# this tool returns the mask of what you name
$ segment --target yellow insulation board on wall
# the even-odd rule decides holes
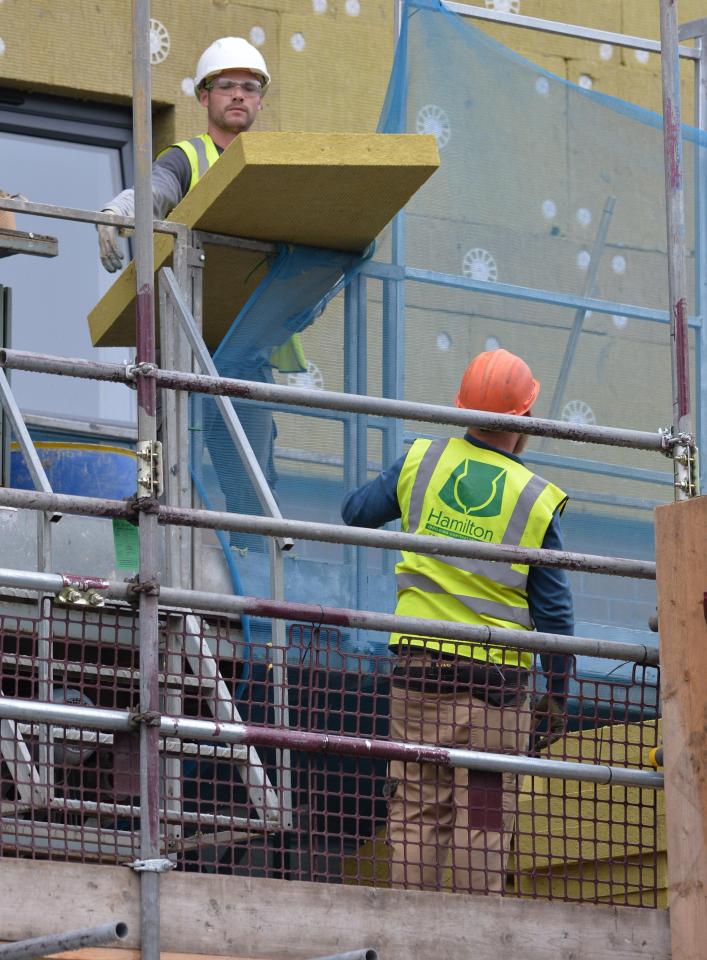
[[[202,231],[272,242],[277,241],[361,253],[440,165],[435,138],[427,135],[251,132],[240,134],[167,218]],[[267,270],[262,253],[207,245],[204,275],[204,336],[208,346],[215,347]],[[97,346],[133,345],[135,341],[135,265],[131,262],[87,317],[92,341]],[[155,271],[170,261],[173,242],[171,235],[155,235]]]

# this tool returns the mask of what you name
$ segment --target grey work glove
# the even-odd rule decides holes
[[[124,256],[119,247],[119,237],[118,228],[112,225],[101,224],[97,224],[100,259],[105,269],[110,273],[114,273],[122,269]]]
[[[567,730],[567,706],[565,698],[545,693],[534,705],[535,728],[531,738],[531,751],[534,755],[545,749],[565,734]]]

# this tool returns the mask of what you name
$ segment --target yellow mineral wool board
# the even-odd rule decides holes
[[[204,302],[203,335],[208,347],[213,348],[219,343],[240,308],[267,273],[267,266],[262,252],[246,250],[233,251],[223,246],[204,245],[209,270],[204,271]],[[132,261],[88,315],[89,329],[92,341],[96,346],[130,346],[135,344],[135,265]],[[172,238],[163,234],[155,236],[154,257],[156,270],[163,266],[171,266]],[[159,343],[159,296],[155,296],[155,309]]]
[[[642,858],[630,857],[623,863],[601,864],[596,871],[592,863],[581,863],[572,865],[562,864],[554,871],[546,872],[525,866],[519,867],[520,873],[515,875],[517,892],[524,897],[559,899],[568,898],[587,901],[595,900],[612,904],[667,908],[667,884],[665,855],[660,853],[656,859],[651,856]]]
[[[662,91],[659,58],[652,54],[652,69],[636,61],[628,59],[623,63],[618,62],[609,64],[593,61],[571,59],[567,61],[567,78],[575,84],[584,85],[591,83],[591,87],[594,91],[624,100],[657,113],[662,113]],[[681,61],[681,102],[684,122],[694,126],[694,69],[691,62]]]
[[[277,61],[279,69],[278,78],[284,128],[327,131],[369,131],[375,129],[385,96],[391,69],[395,36],[393,24],[393,3],[383,0],[317,2],[300,0],[280,17]]]
[[[530,46],[527,43],[516,51],[533,65],[562,79],[567,79],[566,74],[566,59],[558,55],[545,55],[536,51]]]
[[[199,229],[267,241],[280,241],[361,253],[437,168],[440,160],[434,136],[411,134],[281,133],[248,132],[237,137],[221,158],[173,212],[172,219],[189,223]]]
[[[563,796],[556,790],[549,793],[540,788],[533,794],[520,797],[517,848],[519,858],[531,860],[536,866],[578,861],[595,862],[622,859],[627,856],[645,856],[660,848],[665,849],[664,811],[661,800],[653,790],[601,785],[585,785],[578,796]]]
[[[240,135],[168,217],[195,229],[235,236],[357,252],[364,250],[440,164],[435,137],[422,135],[281,133],[250,132]],[[251,251],[225,250],[208,247],[204,283],[204,332],[207,345],[215,347],[264,273],[263,255]],[[134,264],[130,264],[87,317],[93,344],[99,346],[130,345],[134,344]],[[172,239],[162,234],[155,239],[155,270],[166,264],[171,253]]]
[[[512,6],[511,11],[527,16],[561,23],[592,27],[598,29],[617,32],[621,27],[621,8],[617,0],[592,0],[591,4],[583,0],[524,0],[521,4]],[[481,20],[472,20],[476,25],[506,45],[515,50],[523,49],[523,55],[533,57],[527,51],[536,51],[541,54],[565,57],[590,57],[599,46],[595,41],[589,41],[541,31],[531,31],[522,27],[489,23]]]
[[[516,850],[521,872],[540,869],[550,871],[554,865],[566,869],[573,863],[592,864],[609,863],[608,876],[615,877],[610,862],[628,857],[648,864],[657,853],[666,850],[664,793],[643,789],[526,777],[519,798]],[[660,724],[651,721],[644,724],[614,725],[570,735],[554,744],[547,755],[556,758],[642,769],[648,768],[648,752],[660,739]],[[596,867],[597,875],[607,869]]]
[[[647,2],[647,0],[621,0],[620,5],[621,9],[622,29],[623,34],[658,39],[660,35],[660,2]],[[704,17],[705,13],[705,7],[704,0],[679,0],[679,22],[683,23]],[[692,41],[688,41],[687,46],[691,45]]]

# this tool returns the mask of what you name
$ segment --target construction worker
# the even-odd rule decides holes
[[[377,527],[401,517],[404,532],[535,548],[563,549],[558,518],[568,498],[559,488],[531,472],[519,458],[528,437],[515,432],[492,432],[470,427],[463,439],[415,440],[408,453],[377,477],[349,494],[342,505],[342,516],[349,525]],[[515,819],[516,782],[514,775],[394,761],[389,768],[388,840],[391,852],[391,880],[393,887],[487,893],[504,890],[508,852]],[[391,739],[510,754],[527,753],[531,716],[528,691],[533,659],[529,652],[393,633],[389,642],[396,656],[391,685]],[[524,565],[435,556],[406,551],[396,567],[398,615],[571,635],[574,627],[571,593],[564,571]],[[476,356],[464,371],[455,405],[462,408],[528,416],[541,388],[525,361],[502,348]],[[542,657],[549,689],[540,708],[551,722],[551,737],[563,730],[570,658]]]
[[[175,144],[163,151],[154,162],[152,171],[153,213],[158,220],[166,217],[240,133],[250,129],[262,107],[263,98],[270,84],[270,77],[264,59],[258,50],[242,37],[225,37],[216,40],[203,52],[197,64],[194,80],[195,94],[207,112],[207,132],[198,136]],[[117,272],[123,265],[123,254],[119,247],[117,227],[98,224],[100,258],[107,272]],[[102,209],[124,216],[134,216],[134,189],[126,189]]]
[[[162,219],[178,204],[239,134],[250,129],[262,108],[263,98],[271,81],[264,58],[256,48],[242,37],[224,37],[214,41],[199,57],[194,77],[195,93],[207,113],[207,132],[175,144],[161,153],[154,162],[152,172],[153,210],[155,218]],[[267,362],[260,357],[228,370],[220,369],[222,375],[267,382],[273,382],[272,367],[286,373],[306,371],[307,365],[298,334],[272,351]],[[276,430],[271,412],[256,407],[235,404],[252,448],[272,488],[276,482],[273,455]],[[234,473],[228,465],[228,482],[223,484],[228,509],[237,512],[260,512],[257,498],[244,472]],[[100,260],[107,271],[116,272],[124,265],[116,226],[98,225]],[[205,407],[204,424],[207,445],[214,459],[220,451],[230,449],[231,440],[212,401]],[[102,209],[125,216],[134,216],[134,189],[126,189]],[[238,546],[260,546],[260,539],[233,534],[231,541]]]

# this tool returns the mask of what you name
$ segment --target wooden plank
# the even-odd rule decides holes
[[[173,872],[162,877],[162,946],[165,951],[286,960],[301,960],[366,946],[375,947],[384,960],[409,960],[414,957],[442,956],[449,960],[548,960],[670,960],[668,920],[664,911],[623,907],[587,906],[501,898],[430,893]],[[121,919],[129,925],[125,948],[138,947],[138,878],[126,868],[0,859],[0,929],[5,937],[13,940]]]
[[[56,237],[41,235],[31,232],[19,231],[2,227],[1,219],[3,211],[0,211],[0,258],[22,253],[50,258],[58,256],[58,241]]]
[[[139,949],[123,948],[91,947],[77,950],[45,955],[48,960],[141,960],[141,954]],[[161,960],[254,960],[254,958],[234,957],[225,958],[214,954],[201,954],[169,952],[161,951]],[[0,939],[0,944],[11,942]]]
[[[417,135],[248,132],[240,135],[167,218],[204,231],[273,242],[277,241],[354,252],[362,252],[437,168],[440,162],[434,137]],[[211,349],[218,343],[266,271],[263,253],[207,244],[204,277],[204,339]],[[93,344],[99,346],[134,345],[135,309],[135,272],[131,262],[87,317]],[[155,237],[155,271],[170,261],[173,238],[162,234]]]
[[[86,948],[75,951],[69,951],[59,954],[48,954],[48,960],[141,960],[141,954],[139,950],[135,949],[107,948]],[[212,954],[202,954],[167,952],[161,951],[161,960],[212,960],[225,960],[225,958]],[[226,960],[253,960],[253,958],[230,957]]]
[[[707,671],[705,665],[707,638],[704,599],[707,592],[707,496],[659,507],[656,511],[656,548],[659,623],[661,654],[666,823],[668,863],[668,896],[674,960],[697,960],[704,957],[707,940],[707,776]]]

